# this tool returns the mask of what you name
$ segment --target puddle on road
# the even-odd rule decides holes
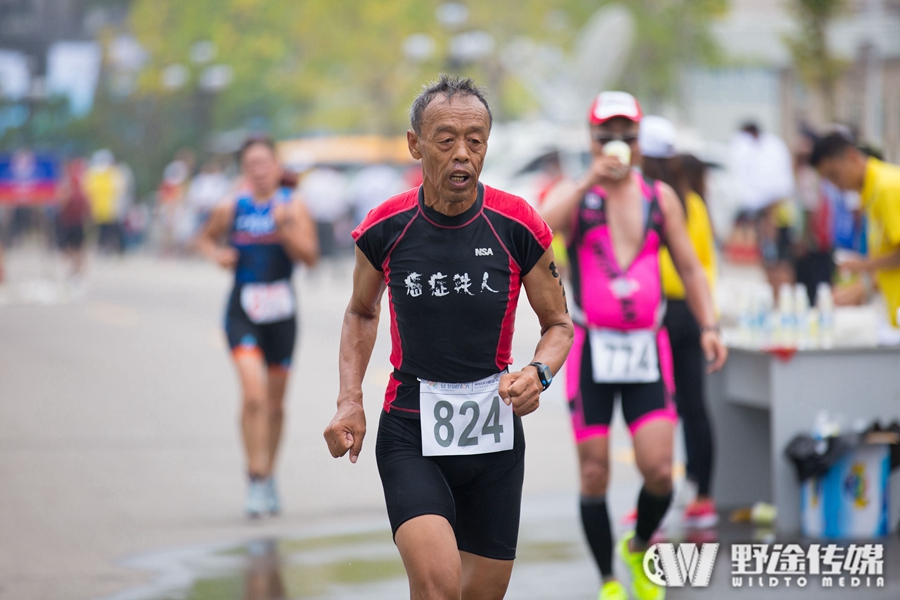
[[[180,559],[181,567],[191,573],[191,583],[185,587],[129,596],[153,600],[282,600],[307,599],[336,600],[346,598],[375,600],[402,597],[408,594],[404,568],[388,531],[375,531],[354,534],[300,539],[261,539],[233,547]],[[549,566],[555,563],[570,563],[580,558],[579,539],[571,543],[552,540],[521,540],[516,565],[528,564]]]

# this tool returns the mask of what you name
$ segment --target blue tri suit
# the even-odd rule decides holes
[[[275,205],[291,203],[291,190],[281,187],[269,200],[262,202],[256,201],[250,193],[236,199],[233,222],[229,235],[229,244],[239,252],[233,288],[228,301],[225,318],[225,330],[229,345],[236,358],[245,353],[261,353],[269,367],[289,369],[295,343],[297,327],[295,300],[291,284],[293,264],[280,242],[273,216]]]

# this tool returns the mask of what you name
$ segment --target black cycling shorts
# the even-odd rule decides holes
[[[229,299],[225,320],[225,330],[230,348],[235,355],[244,352],[260,352],[269,367],[290,368],[297,332],[297,320],[295,316],[286,320],[263,324],[253,323],[240,305],[238,288],[236,288]]]
[[[659,418],[676,421],[677,417],[673,396],[674,387],[671,360],[671,348],[667,332],[663,327],[657,334],[657,346],[661,378],[654,382],[642,383],[598,383],[593,380],[591,348],[587,331],[582,327],[576,325],[574,339],[566,364],[567,392],[575,439],[578,444],[594,437],[608,437],[617,393],[621,398],[622,413],[632,435],[643,425]]]
[[[459,550],[492,559],[515,560],[519,525],[524,471],[525,440],[520,417],[514,416],[515,437],[513,449],[494,453],[462,456],[422,457],[420,420],[400,417],[383,411],[380,419],[375,452],[392,530],[395,535],[401,525],[412,518],[424,515],[438,515],[446,518],[454,530]]]
[[[85,235],[83,225],[79,224],[70,226],[60,226],[58,232],[58,243],[61,250],[79,250],[83,248]]]

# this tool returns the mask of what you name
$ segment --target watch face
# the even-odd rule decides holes
[[[541,367],[542,377],[545,381],[549,384],[552,379],[552,375],[550,369],[545,365]]]
[[[544,388],[546,390],[552,380],[552,374],[548,366],[538,363],[534,363],[534,365],[538,371],[539,377]]]

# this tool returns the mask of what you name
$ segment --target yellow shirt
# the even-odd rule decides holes
[[[870,157],[867,161],[864,183],[861,193],[862,204],[867,213],[868,243],[869,254],[874,258],[897,252],[900,248],[900,167],[882,162]],[[875,272],[875,277],[889,310],[889,317],[893,325],[898,326],[897,311],[900,306],[900,267],[880,269]]]
[[[716,275],[716,258],[714,238],[708,213],[705,204],[700,196],[691,191],[686,198],[688,233],[708,280],[710,290],[713,291]],[[683,283],[680,278],[667,248],[663,247],[660,251],[660,266],[664,293],[667,298],[680,300],[685,298],[685,291]]]
[[[121,187],[121,177],[115,167],[95,167],[88,170],[85,176],[84,187],[91,207],[93,219],[99,224],[105,224],[114,222],[116,218],[117,206],[116,206]]]

